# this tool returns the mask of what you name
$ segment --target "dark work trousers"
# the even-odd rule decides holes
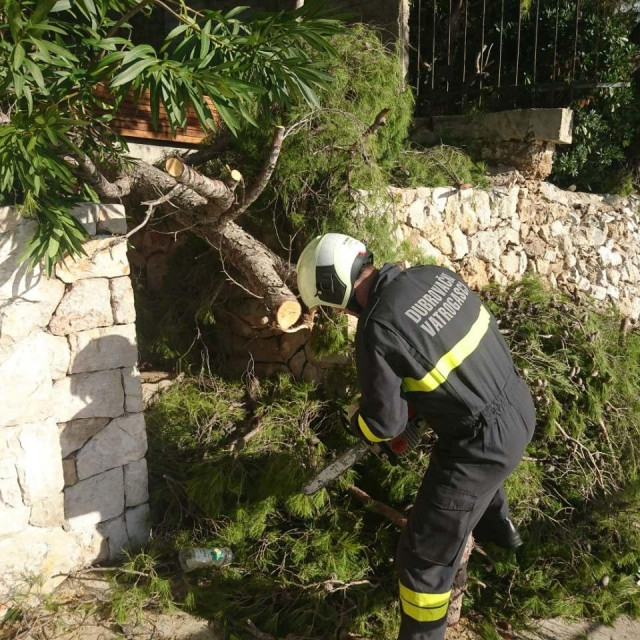
[[[535,424],[535,411],[530,392],[524,383],[514,374],[498,398],[483,411],[473,426],[464,428],[452,425],[448,433],[440,433],[406,527],[401,536],[396,559],[400,593],[401,627],[398,640],[441,640],[445,637],[448,605],[453,582],[468,536],[480,521],[484,531],[509,515],[503,484],[522,458],[526,446],[532,437]]]

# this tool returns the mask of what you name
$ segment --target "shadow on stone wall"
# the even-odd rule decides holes
[[[125,243],[107,235],[96,235],[84,244],[89,256],[57,266],[55,276],[48,279],[38,265],[34,269],[19,259],[35,229],[35,221],[24,219],[9,207],[0,207],[0,422],[0,597],[18,591],[35,578],[48,591],[71,570],[117,556],[125,546],[137,547],[147,540],[149,532],[145,428],[137,360],[135,313]],[[89,205],[74,212],[91,233],[121,231],[125,210],[116,206]]]

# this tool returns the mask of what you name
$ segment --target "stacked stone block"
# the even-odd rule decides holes
[[[364,193],[359,212],[368,215],[391,215],[398,224],[397,231],[399,239],[406,239],[438,263],[453,269],[478,289],[493,281],[503,285],[519,279],[527,272],[537,273],[552,286],[571,294],[581,293],[603,306],[615,306],[625,315],[635,319],[640,318],[640,199],[565,191],[545,182],[523,180],[516,172],[487,190],[446,188],[389,189],[392,204],[384,207],[368,202]]]
[[[68,259],[56,268],[54,277],[47,278],[40,267],[30,268],[19,258],[35,229],[35,221],[22,218],[14,208],[0,208],[0,380],[0,548],[0,597],[18,591],[34,579],[49,591],[72,569],[118,556],[123,548],[142,544],[149,534],[145,427],[137,359],[134,304],[125,240],[115,235],[127,232],[123,206],[88,204],[77,207],[73,213],[92,236],[83,244],[87,255],[76,260]]]

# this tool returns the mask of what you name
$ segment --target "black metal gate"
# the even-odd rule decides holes
[[[622,37],[620,25],[625,22],[618,2],[611,0],[414,0],[410,19],[411,29],[410,78],[415,88],[418,114],[459,113],[476,109],[491,110],[520,107],[566,106],[581,97],[602,89],[613,89],[629,85],[612,58],[620,48],[613,39]]]

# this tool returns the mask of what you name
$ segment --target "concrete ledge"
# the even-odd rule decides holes
[[[522,141],[535,140],[569,145],[572,141],[573,113],[571,109],[526,109],[458,116],[437,116],[430,118],[415,118],[412,139],[419,144],[432,144],[476,140],[487,140],[492,142],[514,140]]]

